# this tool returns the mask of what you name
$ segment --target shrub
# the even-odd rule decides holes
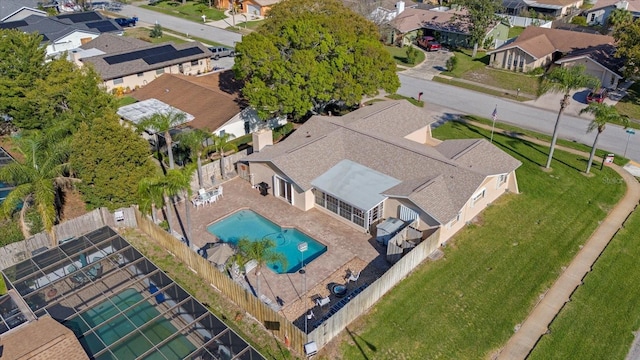
[[[529,75],[534,76],[538,76],[543,75],[545,71],[544,67],[538,67],[533,69],[526,73]]]
[[[412,46],[405,46],[406,50],[406,62],[409,64],[415,64],[418,54],[418,50]]]
[[[273,140],[276,141],[285,136],[293,131],[294,127],[293,123],[289,122],[284,125],[273,129]]]
[[[582,26],[587,26],[587,21],[586,17],[580,16],[576,16],[571,19],[571,23],[574,24]]]
[[[12,243],[24,240],[24,238],[19,225],[17,217],[10,219],[0,222],[0,246],[4,246]]]
[[[159,38],[163,36],[163,32],[162,27],[160,24],[155,24],[155,25],[151,31],[150,32],[150,37],[153,38]]]
[[[458,62],[458,58],[454,55],[455,56],[451,56],[446,62],[445,65],[448,72],[452,72],[454,71],[456,67]]]

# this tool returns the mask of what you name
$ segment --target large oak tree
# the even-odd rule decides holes
[[[234,69],[238,78],[246,82],[242,93],[263,119],[279,114],[300,118],[311,112],[322,111],[328,104],[337,103],[349,106],[358,104],[364,96],[374,96],[382,89],[393,94],[399,86],[395,63],[379,41],[376,25],[347,8],[339,0],[287,0],[273,6],[264,23],[257,31],[244,37],[242,42],[238,44]]]

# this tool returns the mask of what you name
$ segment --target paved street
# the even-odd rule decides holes
[[[141,22],[152,25],[158,22],[162,27],[205,39],[229,46],[234,47],[236,42],[240,42],[242,37],[240,34],[221,29],[216,27],[204,24],[200,24],[179,18],[166,15],[161,13],[130,5],[124,5],[118,13],[125,17],[130,17],[137,16]]]
[[[536,100],[535,105],[527,103],[521,103],[465,89],[400,74],[401,87],[397,93],[415,98],[419,92],[424,92],[423,99],[427,102],[426,107],[430,103],[449,108],[460,114],[473,114],[489,118],[497,104],[498,110],[498,121],[504,122],[524,128],[548,134],[552,133],[560,103],[554,104],[555,99],[544,101]],[[595,137],[595,132],[587,134],[586,130],[590,120],[585,116],[581,117],[571,116],[571,110],[562,117],[559,137],[591,146]],[[608,124],[606,130],[600,135],[598,147],[620,154],[624,153],[628,135],[622,127]],[[640,161],[640,136],[631,136],[626,156],[636,161]],[[577,102],[573,98],[571,102]],[[581,94],[577,96],[578,100]]]
[[[444,84],[429,81],[416,75],[416,70],[408,70],[407,75],[400,73],[401,88],[397,91],[402,95],[416,97],[419,92],[424,92],[423,98],[426,102],[449,108],[460,114],[472,114],[489,117],[497,104],[498,107],[498,120],[510,124],[548,134],[552,133],[559,106],[558,96],[547,95],[537,100],[524,103],[517,102]],[[152,24],[158,21],[163,27],[231,46],[241,40],[241,35],[205,24],[200,24],[129,5],[124,5],[120,13],[126,17],[137,15],[142,22]],[[560,128],[560,137],[592,146],[595,135],[595,131],[587,135],[586,131],[589,121],[587,116],[577,117],[580,105],[586,95],[583,90],[576,93],[569,108],[563,116]],[[599,140],[599,147],[623,155],[628,136],[623,128],[609,124]],[[640,134],[631,136],[626,156],[640,162]],[[437,65],[429,62],[427,67],[432,69]],[[438,56],[445,55],[429,53],[428,55]]]

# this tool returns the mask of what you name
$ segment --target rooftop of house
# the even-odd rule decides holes
[[[0,21],[5,18],[15,13],[21,9],[27,7],[37,9],[39,1],[37,0],[2,0],[0,3]]]
[[[533,7],[548,8],[552,8],[559,9],[563,7],[575,4],[580,0],[524,0],[528,5]]]
[[[593,7],[585,12],[591,12],[599,10],[608,7],[613,7],[613,6],[624,9],[626,5],[626,10],[633,12],[640,12],[640,0],[597,0]]]
[[[145,47],[139,47],[118,52],[113,52],[98,56],[82,58],[81,62],[92,64],[103,80],[107,80],[158,69],[162,69],[166,67],[191,61],[210,58],[212,54],[208,48],[199,42],[191,42],[182,44],[165,43],[157,44],[149,44]],[[116,46],[123,46],[124,43],[120,41],[115,41],[111,38],[105,38],[99,45],[105,47],[109,46],[103,42],[109,42]]]
[[[79,31],[95,34],[108,33],[120,33],[124,30],[112,19],[107,19],[97,12],[85,12],[81,13],[76,13],[66,14],[48,17],[37,15],[31,15],[21,20],[0,23],[0,29],[16,29],[28,33],[38,33],[42,35],[44,42],[54,42],[74,32]]]
[[[468,13],[464,10],[454,10],[442,11],[414,8],[408,8],[394,18],[391,22],[395,29],[402,33],[406,33],[417,29],[426,28],[443,31],[467,34],[469,25],[465,18]]]
[[[608,44],[573,51],[566,56],[555,62],[557,63],[561,63],[574,61],[583,58],[588,58],[594,61],[617,74],[620,78],[623,76],[622,69],[625,64],[624,58],[619,58],[615,56],[616,50],[615,46]]]
[[[488,53],[489,54],[502,51],[509,49],[518,47],[535,58],[540,58],[545,56],[554,52],[569,53],[579,50],[585,50],[591,48],[596,48],[603,45],[609,45],[614,44],[615,40],[610,36],[576,32],[565,30],[536,27],[527,27],[517,38],[516,40]]]
[[[341,117],[313,116],[283,142],[262,149],[246,158],[249,162],[269,162],[305,191],[312,188],[314,182],[339,164],[344,167],[344,159],[388,177],[391,187],[380,192],[385,195],[408,198],[427,213],[443,223],[453,218],[478,188],[488,175],[506,174],[520,166],[520,162],[482,139],[460,140],[448,140],[434,147],[408,140],[406,136],[429,126],[430,121],[424,111],[403,100],[374,103]]]
[[[220,127],[248,106],[242,99],[240,95],[240,84],[236,81],[232,71],[226,71],[198,77],[170,74],[164,74],[149,84],[135,91],[130,95],[140,101],[152,98],[159,100],[194,116],[194,120],[189,123],[189,127],[214,131]]]
[[[38,319],[4,334],[0,335],[0,344],[2,347],[2,359],[25,359],[37,357],[43,359],[59,360],[74,359],[89,359],[82,346],[72,331],[49,316],[45,316]]]
[[[138,49],[150,46],[150,43],[131,37],[115,35],[106,33],[108,34],[102,34],[94,39],[80,46],[80,48],[86,50],[97,49],[106,54],[111,54],[121,52],[138,50]]]

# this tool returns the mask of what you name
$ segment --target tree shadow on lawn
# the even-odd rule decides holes
[[[357,334],[351,332],[347,326],[345,329],[347,333],[357,347],[360,352],[365,360],[369,359],[367,355],[366,354],[365,350],[360,344],[360,342],[363,342],[367,347],[370,351],[375,352],[377,351],[377,347],[366,340]]]
[[[500,141],[494,141],[494,145],[508,149],[512,152],[534,164],[541,167],[544,165],[540,162],[536,161],[516,150],[516,144],[521,143],[547,157],[548,153],[540,149],[539,145],[530,142],[519,137],[522,134],[511,131],[505,131],[501,129],[497,129],[497,132],[494,131],[494,135],[497,134],[506,137],[505,144]],[[486,139],[490,139],[490,137],[480,131],[474,126],[464,121],[456,121],[453,125],[458,127],[465,126],[469,131],[473,132]],[[582,170],[561,160],[556,157],[553,157],[554,160],[562,164],[579,172],[583,171]],[[581,156],[577,159],[580,161],[586,162]]]

